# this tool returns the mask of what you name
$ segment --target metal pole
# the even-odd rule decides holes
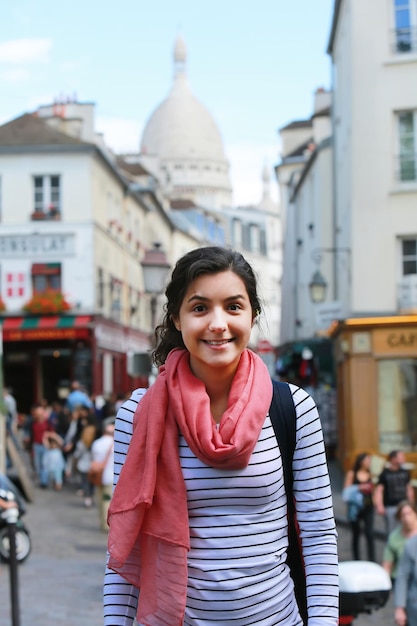
[[[16,525],[19,515],[18,506],[7,509],[4,513],[8,527],[10,560],[9,563],[10,585],[11,610],[12,616],[12,626],[20,626],[20,618],[18,584],[18,566],[16,544]]]
[[[4,405],[3,390],[3,341],[2,324],[0,320],[0,473],[5,474],[6,472],[6,413]]]

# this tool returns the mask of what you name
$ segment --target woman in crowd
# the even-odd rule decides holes
[[[149,391],[136,390],[117,414],[115,450],[115,488],[109,510],[109,558],[104,587],[105,625],[133,624],[136,613],[140,624],[158,626],[210,626],[215,625],[256,626],[302,625],[287,564],[288,525],[281,456],[269,415],[273,383],[264,362],[248,348],[252,328],[261,312],[254,272],[242,255],[227,248],[209,247],[190,251],[177,262],[166,290],[165,316],[162,325],[157,328],[157,345],[153,355],[160,372]],[[338,575],[336,534],[330,486],[319,416],[313,399],[300,387],[290,386],[296,411],[296,447],[293,459],[293,487],[307,579],[308,620],[316,626],[338,625]]]
[[[394,584],[396,577],[397,567],[403,552],[405,544],[408,538],[417,534],[417,509],[416,505],[404,499],[398,506],[396,516],[399,523],[393,531],[389,535],[384,549],[382,566],[389,574]]]
[[[347,472],[344,484],[344,498],[347,502],[348,510],[348,519],[350,523],[352,535],[352,554],[354,560],[360,560],[360,544],[361,526],[363,525],[366,540],[367,552],[367,557],[369,561],[375,561],[374,529],[373,483],[370,468],[371,459],[369,453],[365,452],[357,455],[352,469]]]

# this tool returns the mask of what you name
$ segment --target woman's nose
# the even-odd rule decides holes
[[[218,310],[214,310],[210,320],[209,329],[218,332],[223,331],[227,328],[227,324],[225,315],[223,311]]]

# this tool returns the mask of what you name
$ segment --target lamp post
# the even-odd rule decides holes
[[[309,286],[310,297],[313,303],[320,303],[324,302],[326,296],[327,288],[327,283],[325,279],[319,270],[316,270],[313,275],[311,280]]]
[[[153,248],[147,250],[141,263],[143,270],[145,292],[151,296],[150,304],[151,306],[151,325],[153,330],[156,325],[156,317],[157,297],[164,289],[166,278],[170,269],[170,265],[166,257],[165,253],[161,248],[161,243],[155,242]]]
[[[328,284],[319,269],[316,269],[309,284],[310,299],[316,304],[325,302]],[[340,253],[346,253],[348,257],[348,280],[350,283],[350,248],[343,247],[339,248],[323,248],[317,249],[312,252],[312,258],[319,266],[323,253],[329,253],[335,255],[335,257]],[[337,299],[338,295],[338,288],[337,277],[336,262],[335,260],[334,273],[334,298]]]

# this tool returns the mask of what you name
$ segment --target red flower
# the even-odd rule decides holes
[[[61,291],[47,290],[43,292],[33,294],[32,298],[23,306],[23,310],[32,313],[47,314],[63,312],[71,309],[71,305],[66,300]]]

